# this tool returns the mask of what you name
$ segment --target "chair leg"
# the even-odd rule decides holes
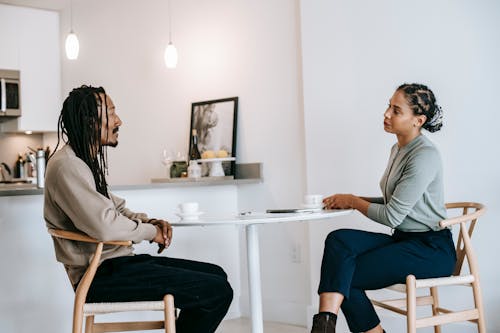
[[[439,306],[438,287],[431,287],[430,289],[430,293],[433,299],[432,310],[433,316],[435,316],[439,315],[439,311],[437,309]],[[434,325],[434,333],[441,333],[441,327],[440,325],[436,325],[435,327]]]
[[[407,296],[407,333],[416,333],[416,306],[417,308],[416,301],[416,278],[412,275],[408,275],[406,279]]]
[[[483,302],[482,297],[480,285],[478,279],[476,279],[472,284],[475,307],[478,309],[479,315],[479,317],[477,321],[478,327],[478,332],[481,333],[486,333],[486,328],[484,314]]]
[[[73,313],[73,325],[72,332],[75,333],[80,333],[82,332],[83,318],[83,308],[81,307],[75,302]]]
[[[85,333],[93,333],[94,323],[94,315],[91,315],[86,317],[85,328]]]
[[[176,319],[175,312],[174,297],[171,295],[165,295],[164,299],[165,307],[164,305],[165,319],[165,332],[168,333],[175,333],[175,321]]]

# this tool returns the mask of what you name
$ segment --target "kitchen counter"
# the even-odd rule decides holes
[[[231,185],[254,184],[262,182],[262,163],[248,163],[246,164],[236,164],[235,173],[234,178],[230,177],[203,177],[198,179],[182,178],[167,179],[165,178],[156,178],[151,180],[151,183],[147,184],[123,185],[114,185],[110,186],[112,191],[131,190],[157,189],[177,187],[213,186],[216,185]],[[5,196],[42,195],[44,190],[37,188],[36,184],[0,184],[0,197]]]
[[[41,189],[37,188],[36,184],[0,184],[0,196],[5,196],[26,195],[30,195],[43,194],[43,189]]]
[[[2,247],[0,255],[2,266],[0,277],[0,332],[38,332],[65,333],[71,328],[72,304],[74,294],[63,266],[56,261],[52,239],[48,233],[43,214],[44,201],[43,190],[24,186],[21,188],[5,188],[0,195],[0,243]],[[239,211],[239,191],[260,193],[265,187],[260,178],[252,179],[205,179],[182,182],[111,186],[113,193],[126,200],[126,207],[136,212],[146,212],[148,216],[178,222],[178,205],[183,202],[199,202],[200,210],[211,216],[217,214],[230,215]],[[235,318],[241,316],[240,305],[247,300],[240,300],[241,290],[241,261],[240,229],[236,227],[221,226],[210,228],[179,228],[175,230],[175,240],[168,250],[168,256],[207,262],[217,262],[227,274],[235,291],[235,295],[231,310]],[[157,246],[146,241],[139,244],[134,244],[135,253],[157,255]],[[19,308],[38,320],[26,321],[24,317],[19,317]],[[139,320],[147,320],[147,314],[133,314]],[[30,246],[20,246],[20,240]],[[110,322],[114,320],[113,315],[109,315]],[[255,184],[240,186],[250,182]],[[44,324],[39,324],[43,318]]]

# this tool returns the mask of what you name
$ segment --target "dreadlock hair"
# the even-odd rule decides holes
[[[97,192],[109,198],[105,174],[107,171],[107,148],[101,144],[101,123],[103,115],[108,122],[108,110],[106,100],[106,93],[104,88],[82,85],[81,87],[73,89],[65,100],[58,121],[58,141],[55,149],[53,155],[57,149],[61,140],[70,145],[77,157],[83,160],[90,169],[93,175]]]
[[[422,127],[430,132],[435,132],[440,130],[443,124],[443,112],[441,107],[436,104],[436,99],[433,92],[425,85],[415,83],[409,84],[405,83],[398,87],[396,91],[402,91],[405,95],[407,101],[415,116],[416,115],[426,115],[426,120]]]

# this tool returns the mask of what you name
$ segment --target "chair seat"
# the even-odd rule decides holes
[[[165,307],[164,301],[142,301],[138,302],[124,302],[102,303],[88,303],[84,304],[83,309],[84,314],[87,315],[100,314],[117,312],[138,311],[163,311]]]
[[[416,279],[416,288],[425,288],[441,286],[452,285],[468,285],[476,280],[473,275],[461,275],[459,276],[453,276],[436,278],[420,279]],[[402,293],[406,293],[406,284],[395,284],[390,286],[386,287],[386,289]]]
[[[387,289],[398,292],[402,293],[406,293],[406,285],[404,284],[396,284],[392,285],[385,288]]]
[[[417,333],[418,328],[434,326],[434,333],[441,333],[441,325],[456,322],[469,321],[476,324],[479,333],[486,333],[486,329],[479,278],[477,261],[471,241],[471,237],[478,219],[486,210],[485,206],[479,203],[469,202],[446,203],[446,208],[454,211],[450,217],[439,222],[440,228],[446,228],[456,225],[460,227],[455,249],[456,253],[456,260],[453,275],[439,278],[418,279],[413,275],[407,275],[405,284],[397,284],[389,286],[383,289],[390,290],[405,294],[404,296],[396,299],[377,300],[373,298],[372,303],[376,306],[406,316],[407,328],[407,333]],[[439,304],[438,289],[442,286],[465,286],[472,289],[473,307],[468,306],[466,310],[455,310],[444,308]],[[421,306],[431,306],[432,316],[422,317],[417,317],[417,309]],[[461,276],[464,266],[468,266],[468,270]],[[427,289],[428,293],[423,292]]]
[[[175,307],[173,295],[167,294],[159,301],[121,302],[112,302],[86,303],[87,293],[98,268],[104,245],[127,246],[131,245],[132,241],[100,241],[81,233],[57,229],[48,228],[50,235],[56,238],[80,242],[91,243],[97,244],[92,259],[76,289],[73,310],[73,326],[72,333],[81,333],[84,319],[85,317],[85,332],[89,333],[94,332],[113,332],[136,331],[164,329],[166,333],[175,333]],[[94,318],[96,314],[101,314],[123,312],[129,311],[164,311],[164,318],[160,321],[151,321],[103,322],[95,323]]]

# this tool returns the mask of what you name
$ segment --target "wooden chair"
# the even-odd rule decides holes
[[[454,272],[450,277],[423,279],[417,279],[412,275],[407,276],[405,284],[394,285],[387,288],[399,292],[406,293],[406,298],[379,301],[371,299],[373,305],[407,316],[407,333],[415,333],[417,328],[433,326],[435,333],[441,333],[440,325],[453,322],[470,321],[477,324],[479,333],[486,333],[483,304],[479,281],[478,264],[471,243],[471,236],[478,218],[487,210],[482,204],[470,202],[446,203],[446,209],[462,209],[462,215],[440,221],[441,228],[459,224],[460,228],[456,250],[457,254],[457,260]],[[438,287],[451,285],[466,286],[471,287],[475,307],[471,309],[460,311],[452,311],[439,306]],[[431,305],[433,315],[429,317],[417,318],[416,313],[416,307],[426,305]],[[416,296],[416,290],[420,288],[430,288],[428,296]],[[469,269],[469,274],[460,275],[466,258]]]
[[[83,318],[86,316],[85,333],[117,332],[141,330],[164,329],[166,333],[175,333],[175,314],[174,299],[172,295],[165,295],[163,301],[125,302],[101,303],[85,303],[88,290],[95,275],[101,256],[104,244],[108,245],[130,246],[132,241],[99,241],[80,233],[54,229],[48,229],[49,233],[54,237],[70,240],[97,244],[95,252],[90,264],[77,287],[75,295],[73,314],[73,333],[81,333]],[[105,323],[94,323],[94,316],[100,314],[122,312],[127,312],[129,311],[164,311],[164,321],[121,322]]]

